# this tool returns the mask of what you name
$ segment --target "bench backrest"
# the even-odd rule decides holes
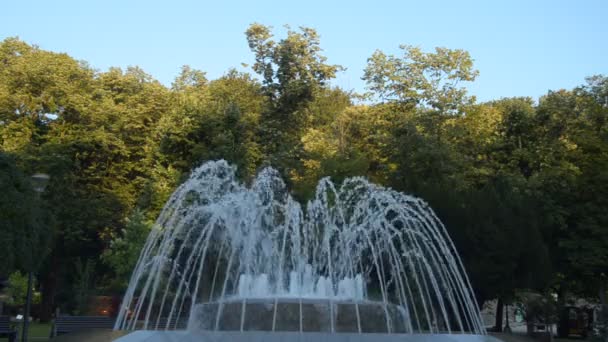
[[[0,332],[10,332],[13,330],[10,325],[10,317],[8,316],[0,316]]]
[[[55,333],[58,334],[67,333],[79,330],[88,329],[112,329],[114,325],[114,319],[109,317],[103,316],[58,316],[55,320],[54,327]]]

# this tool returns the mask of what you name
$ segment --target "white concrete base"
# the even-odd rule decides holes
[[[498,339],[488,335],[454,334],[384,334],[368,333],[364,334],[350,333],[342,333],[308,332],[304,333],[294,332],[275,332],[253,331],[244,332],[220,331],[191,332],[187,331],[136,331],[115,340],[115,342],[204,342],[208,341],[217,342],[328,342],[373,342],[377,341],[386,342],[400,342],[404,341],[411,342],[502,342]]]

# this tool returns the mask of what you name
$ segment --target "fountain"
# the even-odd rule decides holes
[[[211,339],[223,341],[249,340],[254,337],[263,340],[300,340],[349,338],[353,340],[401,339],[404,335],[421,340],[429,338],[488,340],[464,268],[443,225],[426,203],[420,199],[372,184],[360,177],[350,178],[337,187],[327,178],[320,180],[314,197],[304,208],[292,198],[277,171],[271,168],[263,169],[249,187],[237,181],[234,168],[223,160],[206,163],[193,171],[189,179],[176,190],[163,209],[141,253],[117,318],[115,329],[138,330],[118,341],[189,341]]]

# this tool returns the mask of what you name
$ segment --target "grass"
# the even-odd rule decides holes
[[[28,341],[37,342],[44,342],[49,341],[49,337],[51,329],[51,323],[38,323],[32,322],[29,327],[28,332]],[[15,326],[17,327],[19,334],[19,342],[21,339],[21,331],[23,325],[19,324]],[[8,338],[2,337],[0,340],[1,342],[8,341]]]
[[[98,330],[94,329],[75,332],[68,334],[62,335],[53,339],[49,339],[52,323],[36,323],[34,322],[30,324],[28,331],[28,342],[85,342],[83,341],[92,342],[105,342],[112,341],[126,333],[124,332],[118,332],[109,330]],[[8,338],[4,337],[0,337],[0,342],[7,342]],[[16,327],[21,335],[21,324],[17,324]],[[20,335],[17,341],[21,341],[21,337]]]
[[[51,329],[51,323],[34,323],[30,325],[28,333],[28,341],[48,341]]]

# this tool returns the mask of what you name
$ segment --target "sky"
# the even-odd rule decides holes
[[[253,55],[248,48],[244,32],[250,24],[256,22],[274,27],[278,40],[285,35],[284,25],[313,27],[321,34],[321,45],[329,63],[343,65],[347,70],[339,74],[333,85],[358,92],[365,92],[365,83],[361,79],[368,58],[378,49],[388,54],[399,54],[399,44],[415,45],[430,53],[437,46],[469,51],[480,74],[476,81],[466,86],[481,101],[517,96],[530,96],[536,99],[551,90],[570,89],[584,83],[585,77],[608,72],[608,0],[531,0],[389,1],[385,0],[349,1],[316,0],[284,1],[174,0],[168,1],[88,0],[69,1],[63,0],[6,0],[0,8],[0,39],[16,36],[45,50],[67,53],[101,71],[113,66],[123,67],[136,65],[169,87],[183,64],[206,72],[209,79],[217,78],[233,67],[245,71],[242,63],[253,64]]]

